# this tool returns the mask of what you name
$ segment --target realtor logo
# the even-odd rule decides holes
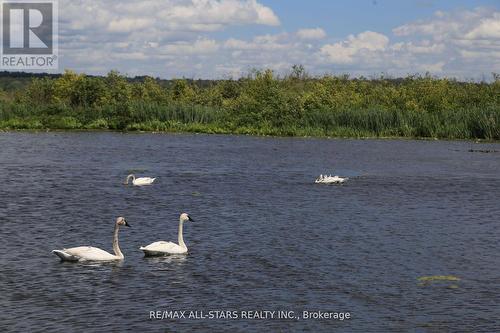
[[[2,43],[0,68],[7,69],[57,69],[57,2],[54,0],[42,0],[34,1],[26,0],[24,1],[1,1],[1,6],[2,10],[1,17],[2,21],[1,28]]]

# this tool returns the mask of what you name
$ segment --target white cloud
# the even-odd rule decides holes
[[[480,20],[480,23],[464,36],[467,38],[470,39],[500,39],[500,13],[494,13],[492,17]]]
[[[320,54],[328,59],[330,63],[345,64],[352,63],[354,60],[354,56],[368,53],[371,51],[383,51],[387,46],[390,40],[385,35],[370,31],[365,31],[356,36],[352,35],[349,35],[346,40],[333,44],[327,44],[320,48]]]
[[[61,21],[61,28],[67,32],[84,34],[94,31],[101,33],[105,31],[112,33],[119,32],[143,32],[143,36],[153,32],[160,35],[153,38],[161,37],[162,32],[183,32],[187,31],[200,32],[220,30],[228,26],[254,24],[276,26],[280,24],[279,19],[271,9],[254,0],[156,0],[136,1],[126,0],[122,1],[112,0],[97,2],[90,0],[61,0],[61,8],[65,9],[60,11]],[[109,34],[109,38],[117,38],[113,34]]]
[[[435,40],[444,41],[451,39],[500,39],[500,12],[486,8],[479,7],[474,10],[455,11],[447,13],[439,11],[434,14],[434,18],[427,20],[421,20],[402,25],[393,29],[393,33],[397,36],[423,35],[430,36]]]
[[[297,31],[297,35],[300,39],[309,40],[322,39],[326,37],[326,34],[324,30],[320,28],[315,28],[313,29],[301,29]]]
[[[420,71],[425,72],[429,72],[434,74],[438,74],[442,72],[443,72],[443,68],[446,63],[444,61],[440,61],[436,63],[426,64],[419,64],[417,69]]]
[[[151,26],[152,21],[144,18],[132,19],[134,18],[126,18],[122,19],[116,19],[111,21],[108,25],[107,30],[111,32],[130,32],[139,29],[143,29]]]
[[[219,44],[214,40],[204,39],[200,39],[191,43],[181,42],[170,44],[165,45],[156,49],[155,52],[160,55],[162,54],[173,55],[189,55],[194,54],[201,55],[214,53],[219,49]]]
[[[256,1],[252,1],[252,5],[256,7],[257,8],[255,8],[258,14],[258,17],[256,23],[274,26],[280,25],[280,22],[278,18],[270,8],[256,3]]]
[[[440,43],[432,43],[428,40],[424,40],[420,42],[415,42],[411,41],[407,42],[401,42],[392,44],[390,47],[391,50],[400,52],[405,51],[412,54],[435,54],[444,52],[446,49],[445,45]]]
[[[224,46],[226,49],[253,51],[268,51],[285,50],[293,48],[293,46],[291,43],[289,34],[283,34],[271,35],[267,35],[255,36],[251,41],[247,41],[238,39],[231,38],[225,41]]]
[[[433,18],[410,23],[397,27],[393,31],[396,36],[415,39],[423,38],[429,38],[433,41],[428,43],[427,49],[435,48],[433,53],[441,53],[441,57],[435,59],[445,63],[446,72],[451,75],[456,75],[462,77],[477,77],[492,71],[500,72],[500,12],[489,8],[475,8],[477,9],[446,12],[436,12]],[[444,71],[443,66],[431,67],[433,69],[440,68]]]

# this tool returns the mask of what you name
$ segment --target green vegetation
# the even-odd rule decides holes
[[[457,283],[462,280],[458,277],[450,275],[435,275],[433,276],[427,276],[419,277],[418,280],[419,281],[418,286],[424,287],[427,286],[435,284],[444,285],[448,288],[451,289],[457,289],[460,287],[455,283]]]
[[[434,276],[426,276],[418,278],[419,281],[422,282],[443,281],[460,281],[460,278],[450,275],[445,276],[443,275],[436,275]]]
[[[279,77],[269,70],[252,72],[246,77],[236,80],[198,81],[179,79],[166,81],[147,77],[130,79],[113,71],[104,77],[94,77],[67,71],[63,75],[41,76],[8,81],[4,76],[0,77],[0,129],[82,129],[144,131],[170,131],[295,136],[378,137],[409,137],[500,140],[500,75],[494,75],[492,82],[467,82],[416,75],[398,79],[380,77],[375,79],[358,78],[352,79],[346,76],[309,77],[301,66],[294,66],[288,75]]]

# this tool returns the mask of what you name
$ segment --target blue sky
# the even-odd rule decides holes
[[[438,10],[445,11],[464,9],[472,9],[482,6],[498,7],[500,1],[496,0],[487,1],[435,0],[367,0],[335,1],[321,0],[301,1],[263,0],[262,3],[270,7],[280,17],[283,27],[290,30],[299,29],[305,26],[321,26],[328,33],[340,37],[350,34],[371,30],[389,34],[393,28],[415,20],[429,18]]]
[[[476,1],[390,0],[319,1],[245,0],[111,0],[98,2],[91,0],[60,0],[60,67],[93,74],[104,74],[113,68],[130,75],[152,75],[166,78],[177,77],[207,78],[238,77],[253,68],[269,68],[283,74],[294,64],[303,64],[310,73],[317,75],[324,74],[379,75],[383,73],[395,76],[429,72],[434,75],[479,79],[493,72],[500,72],[500,6],[498,1],[486,0]]]

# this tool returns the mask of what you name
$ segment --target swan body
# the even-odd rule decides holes
[[[151,256],[156,256],[170,254],[183,254],[187,253],[187,246],[181,246],[172,242],[161,241],[157,241],[148,245],[144,247],[139,247],[146,255]]]
[[[137,186],[152,185],[156,178],[146,177],[142,177],[136,178],[134,174],[129,174],[131,175],[128,175],[124,184],[127,185],[132,177],[132,184],[135,186]]]
[[[155,242],[143,247],[140,247],[140,250],[142,250],[146,256],[157,256],[173,254],[186,254],[188,251],[187,247],[183,239],[183,226],[184,222],[189,221],[194,221],[187,213],[183,213],[180,217],[179,222],[178,245],[172,242],[160,241]]]
[[[349,178],[343,178],[336,175],[335,176],[327,175],[323,175],[321,174],[315,181],[315,183],[332,184],[340,184],[345,182]]]
[[[124,259],[105,251],[95,247],[85,246],[81,246],[72,248],[60,250],[53,250],[52,252],[58,256],[64,261],[77,261],[81,260],[96,261],[107,261]]]
[[[56,255],[63,261],[70,261],[74,262],[81,261],[106,261],[123,260],[124,256],[121,251],[119,247],[118,240],[118,232],[120,226],[130,226],[127,222],[123,217],[119,217],[115,223],[115,227],[113,239],[113,245],[114,255],[110,253],[99,248],[88,246],[82,246],[59,250],[53,250],[52,252]]]

